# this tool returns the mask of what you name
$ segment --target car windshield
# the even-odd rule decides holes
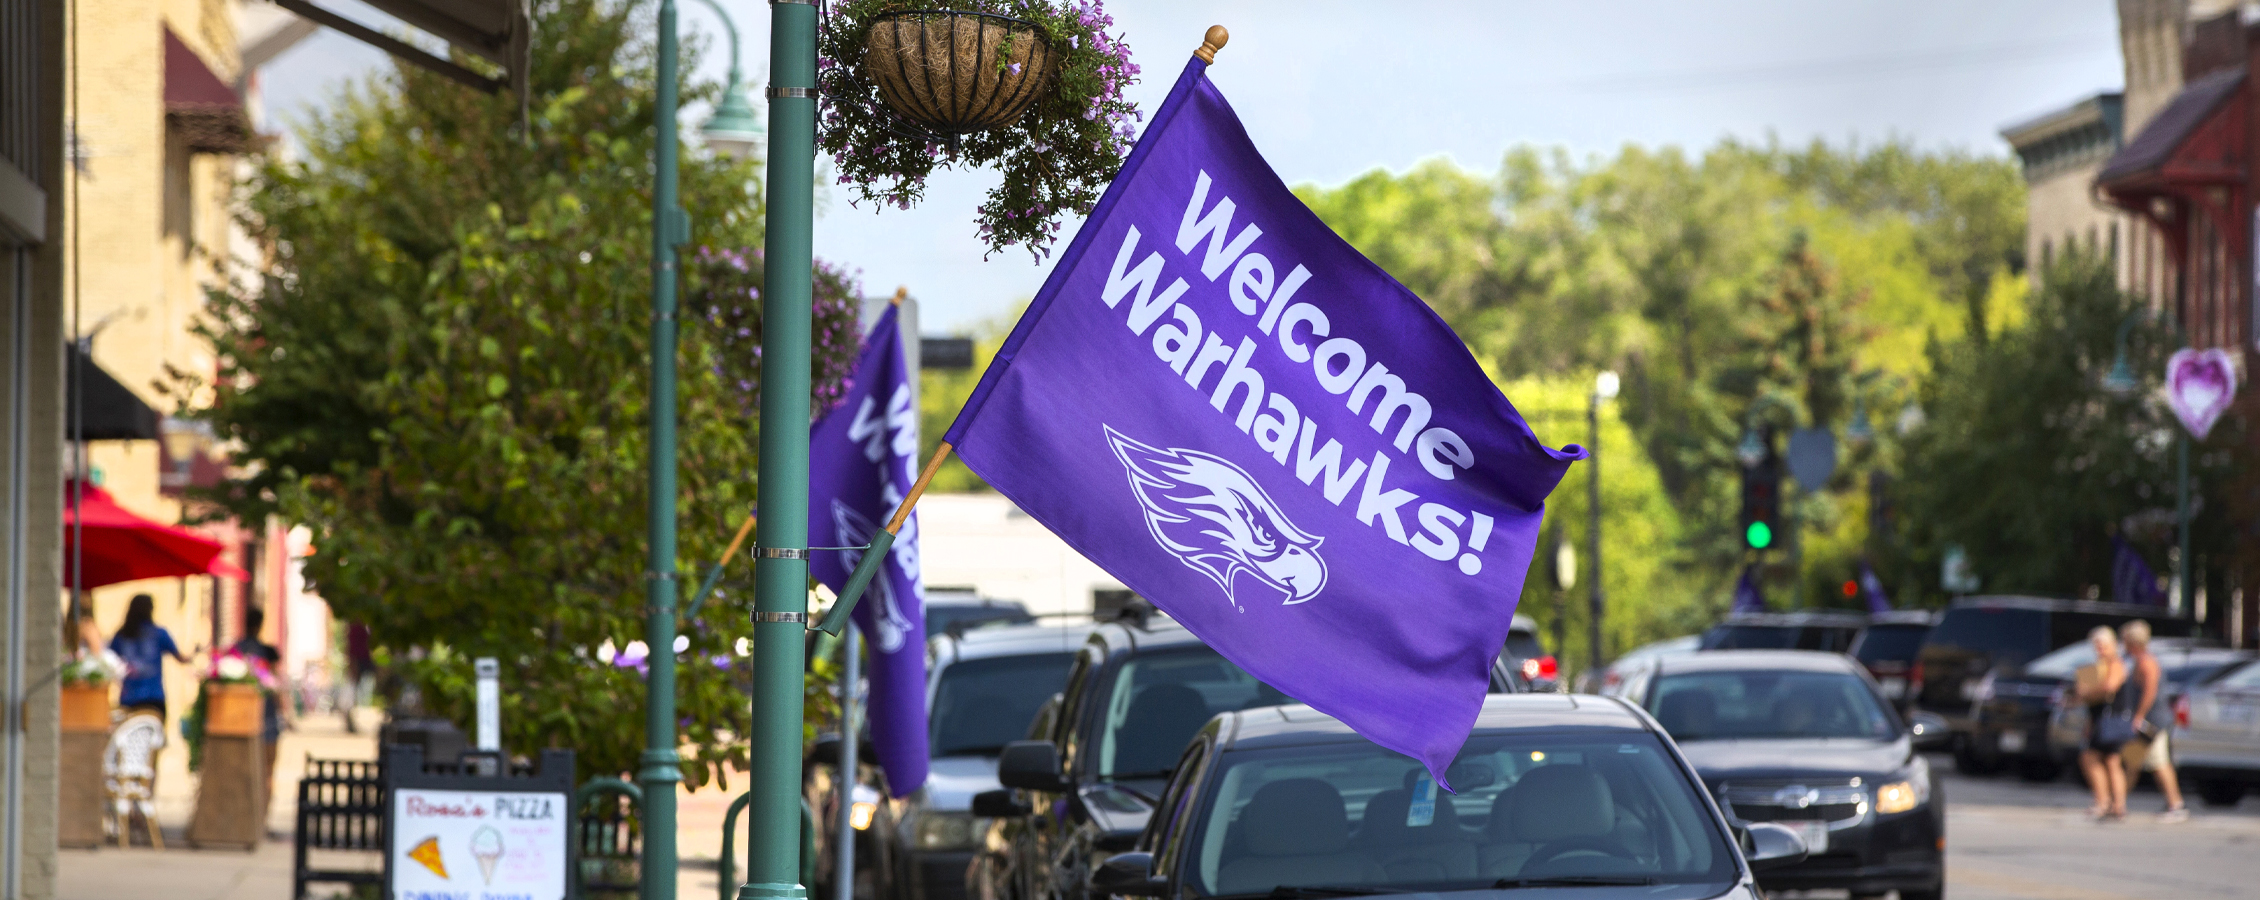
[[[1515,659],[1537,659],[1547,655],[1538,637],[1534,632],[1517,630],[1510,632],[1504,646],[1504,654]]]
[[[1142,653],[1123,665],[1106,700],[1095,772],[1100,778],[1165,778],[1193,736],[1216,713],[1296,702],[1291,698],[1251,676],[1205,645],[1184,649]]]
[[[1771,670],[1689,672],[1660,678],[1647,707],[1674,738],[1682,742],[1722,739],[1795,739],[1840,738],[1883,740],[1897,736],[1897,725],[1864,682],[1848,673]]]
[[[1910,624],[1896,625],[1870,625],[1859,635],[1852,654],[1864,664],[1890,660],[1913,660],[1931,626]]]
[[[1707,883],[1722,889],[1737,876],[1733,853],[1687,776],[1651,734],[1579,735],[1480,732],[1471,737],[1446,775],[1457,794],[1442,792],[1418,762],[1364,741],[1233,752],[1220,759],[1208,795],[1196,809],[1184,881],[1199,895],[1266,896],[1282,888],[1340,889],[1328,893],[1396,893],[1580,884],[1579,897],[1607,897],[1610,885],[1638,896],[1656,896],[1653,885]]]
[[[1024,737],[1037,710],[1050,696],[1059,691],[1074,657],[1070,652],[964,659],[945,667],[938,676],[930,719],[930,754],[936,756],[997,753],[1005,743]]]

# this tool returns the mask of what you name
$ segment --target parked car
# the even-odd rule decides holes
[[[1944,885],[1945,802],[1907,728],[1863,668],[1842,654],[1806,651],[1720,651],[1663,658],[1638,702],[1657,717],[1733,823],[1774,822],[1798,831],[1811,855],[1800,863],[1761,873],[1757,881],[1767,890],[1843,889],[1856,896],[1898,891],[1902,900],[1941,897]]]
[[[974,796],[972,813],[994,819],[970,868],[967,889],[979,900],[1083,900],[1092,863],[1108,854],[1128,849],[1137,838],[1187,742],[1217,713],[1292,703],[1292,699],[1244,672],[1176,623],[1160,618],[1098,625],[1075,657],[1064,691],[1039,711],[1030,739],[1007,745],[998,759],[997,776],[1004,788]],[[1500,693],[1528,690],[1503,651],[1493,665],[1491,690]]]
[[[1788,649],[1844,652],[1861,629],[1869,624],[1870,617],[1864,613],[1833,611],[1806,611],[1782,613],[1737,613],[1704,632],[1701,646],[1703,650],[1764,649]]]
[[[970,590],[956,589],[931,589],[926,592],[922,606],[927,637],[944,633],[963,633],[971,629],[993,624],[1027,624],[1035,621],[1035,617],[1018,601],[987,599]]]
[[[1921,645],[1935,624],[1936,614],[1930,611],[1908,610],[1876,614],[1854,638],[1846,652],[1862,664],[1876,680],[1887,699],[1903,710],[1911,703],[1910,684],[1921,682],[1917,661]]]
[[[2260,660],[2223,671],[2192,688],[2177,709],[2177,721],[2185,717],[2170,744],[2180,776],[2208,806],[2234,806],[2248,791],[2260,785]]]
[[[1535,691],[1548,692],[1560,690],[1558,661],[1554,655],[1547,653],[1534,620],[1527,616],[1518,614],[1513,617],[1503,654],[1525,682]]]
[[[2163,709],[2176,710],[2192,686],[2254,658],[2251,652],[2195,644],[2191,639],[2153,639],[2152,652],[2159,660],[2163,677],[2156,703]],[[2089,724],[2088,705],[2076,702],[2065,686],[2054,692],[2046,733],[2046,749],[2060,768],[2068,769],[2074,765]],[[2038,670],[2052,657],[2070,654],[2068,673],[2093,662],[2092,647],[2084,642],[2060,649],[2027,667],[2028,674]],[[2177,737],[2167,745],[2178,756]],[[2066,673],[2062,677],[2067,686],[2074,676]]]
[[[1987,774],[2023,756],[2028,748],[2040,745],[2050,689],[2014,696],[2017,703],[2031,702],[2040,710],[2030,729],[2002,728],[1997,714],[1993,725],[1981,726],[1979,707],[2014,690],[1997,679],[2013,676],[2050,651],[2083,641],[2096,626],[2115,627],[2133,618],[2147,619],[2158,638],[2189,636],[2193,623],[2158,607],[2029,597],[1989,596],[1960,599],[1944,612],[1924,642],[1917,661],[1920,687],[1910,684],[1916,710],[1933,713],[1946,721],[1957,768],[1969,774]],[[1991,675],[1994,679],[1992,695],[1981,695]]]
[[[1689,635],[1643,645],[1622,655],[1608,666],[1599,679],[1599,684],[1590,686],[1591,692],[1607,696],[1622,696],[1628,693],[1640,693],[1636,686],[1642,674],[1650,668],[1658,658],[1696,652],[1701,649],[1702,635]]]
[[[1622,701],[1598,697],[1537,695],[1490,697],[1445,778],[1458,793],[1441,792],[1420,763],[1367,741],[1331,717],[1302,706],[1223,713],[1203,728],[1187,748],[1160,799],[1161,812],[1131,847],[1098,865],[1088,893],[1103,896],[1310,898],[1362,895],[1540,891],[1596,900],[1671,900],[1718,897],[1750,900],[1758,896],[1751,870],[1803,858],[1796,838],[1778,826],[1760,825],[1748,833],[1753,850],[1737,852],[1738,833],[1723,819],[1684,760],[1648,717]]]
[[[859,895],[896,900],[963,900],[964,873],[986,823],[970,814],[971,796],[996,787],[995,760],[1003,745],[1024,736],[1037,710],[1063,686],[1072,657],[1094,626],[1085,621],[1067,624],[992,625],[962,632],[940,631],[928,640],[929,776],[924,784],[904,797],[890,800],[883,774],[868,752],[859,756],[859,781],[849,801],[857,806],[856,863]],[[820,875],[819,896],[831,897],[835,838],[837,737],[827,736],[807,768],[806,788],[811,809],[825,812],[827,822],[815,830]]]

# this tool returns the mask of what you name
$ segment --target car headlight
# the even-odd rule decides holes
[[[1875,810],[1878,815],[1888,815],[1906,812],[1927,802],[1930,788],[1927,762],[1918,758],[1916,762],[1900,773],[1901,778],[1879,786],[1875,793]]]
[[[914,828],[913,841],[915,848],[923,850],[939,850],[971,847],[975,844],[981,830],[982,820],[965,813],[929,811],[919,814]]]

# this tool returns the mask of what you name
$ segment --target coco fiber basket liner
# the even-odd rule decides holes
[[[1033,23],[996,14],[939,10],[921,10],[887,14],[874,19],[866,43],[865,69],[888,106],[897,114],[935,134],[946,138],[1012,124],[1051,86],[1060,59]]]

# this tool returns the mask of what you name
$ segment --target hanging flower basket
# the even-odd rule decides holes
[[[1139,114],[1122,92],[1138,78],[1126,45],[1105,31],[1114,24],[1098,0],[876,0],[840,0],[824,24],[819,53],[820,146],[831,155],[840,185],[851,185],[858,200],[906,209],[922,198],[926,177],[937,167],[996,167],[1004,178],[978,210],[979,233],[992,251],[1019,244],[1040,258],[1057,239],[1063,216],[1087,214],[1128,155]]]
[[[945,140],[954,149],[960,135],[1007,126],[1017,121],[1052,84],[1060,59],[1030,21],[987,13],[947,10],[897,12],[874,19],[865,45],[864,68],[888,108],[929,133],[923,136]]]

